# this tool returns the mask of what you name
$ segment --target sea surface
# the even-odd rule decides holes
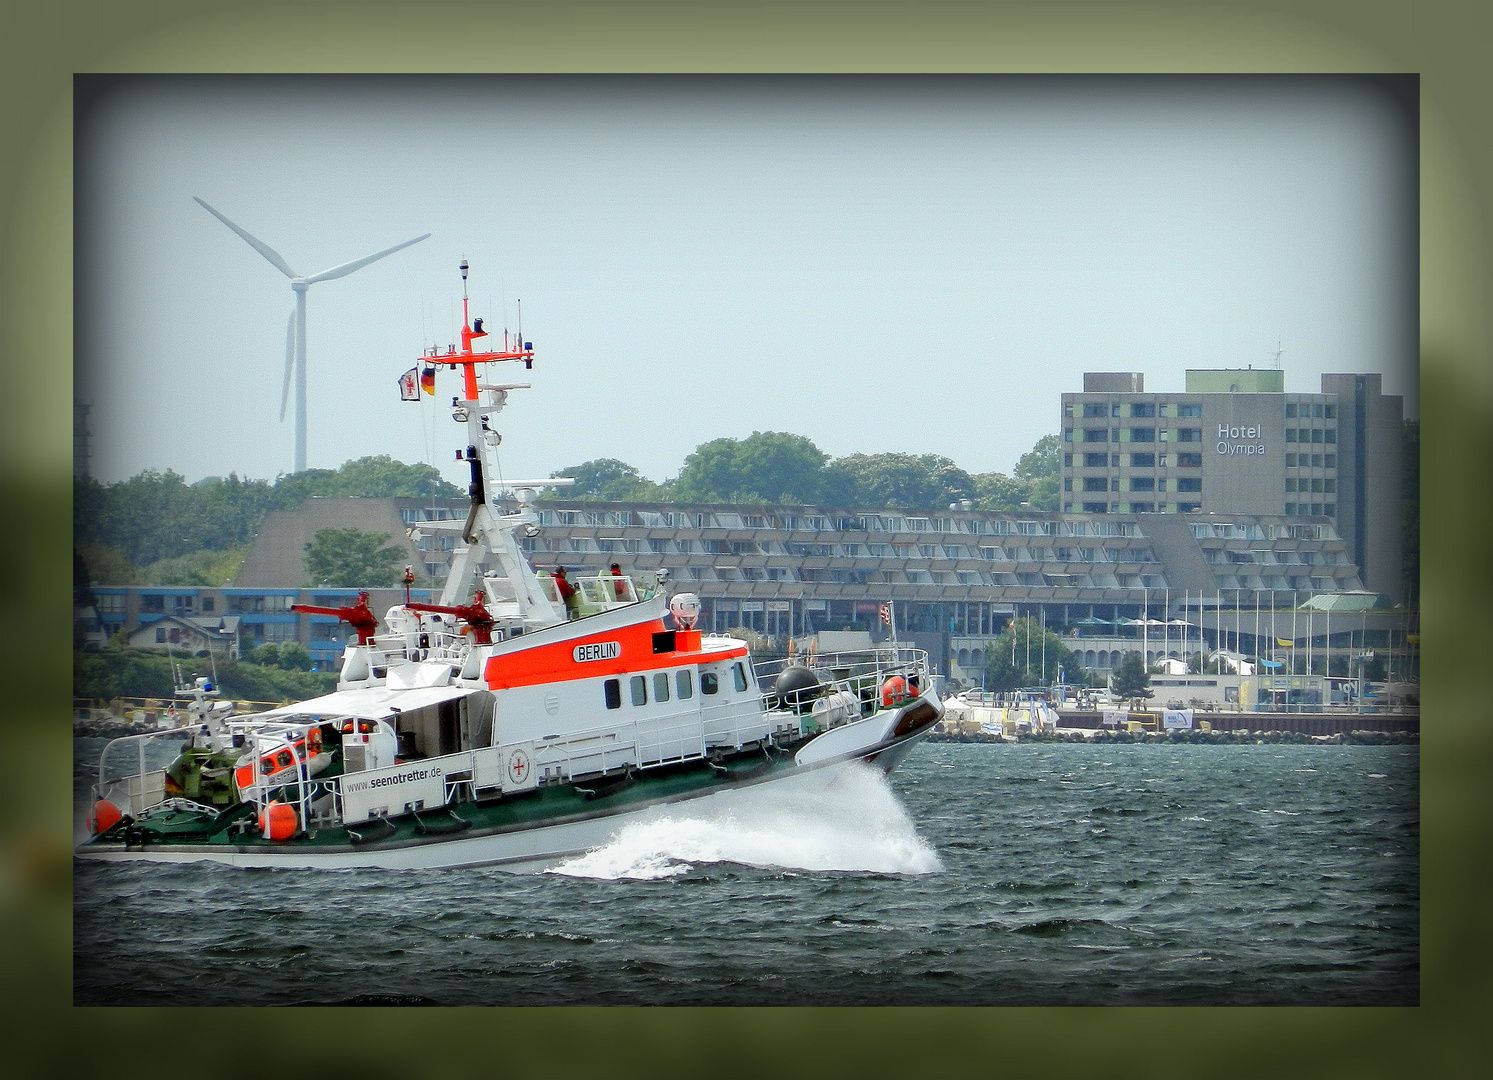
[[[1413,1005],[1419,1002],[1419,748],[1413,745],[923,744],[890,777],[862,768],[833,782],[743,791],[726,811],[694,815],[686,808],[624,831],[612,844],[543,873],[519,876],[491,869],[298,871],[74,861],[74,999],[76,1004],[324,1004],[1159,1005]],[[76,739],[75,788],[79,822],[103,739]]]

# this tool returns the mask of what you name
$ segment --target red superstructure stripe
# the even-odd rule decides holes
[[[484,679],[493,690],[575,681],[689,666],[718,661],[744,658],[749,654],[746,645],[722,650],[697,650],[653,653],[653,635],[666,629],[660,619],[556,642],[547,643],[490,657],[484,669]],[[606,659],[578,662],[574,658],[576,648],[588,645],[602,645],[614,642],[621,646],[618,656]]]

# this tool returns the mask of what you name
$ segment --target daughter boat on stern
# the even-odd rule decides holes
[[[439,604],[406,603],[389,609],[380,625],[363,600],[335,612],[358,632],[345,651],[335,693],[254,715],[229,715],[198,700],[190,727],[114,740],[104,749],[83,857],[109,860],[212,861],[236,866],[421,868],[492,864],[519,870],[536,868],[605,844],[627,823],[657,808],[870,761],[889,773],[942,715],[924,652],[900,647],[754,665],[744,642],[695,628],[700,602],[691,592],[668,596],[665,570],[653,588],[613,575],[574,578],[579,617],[570,619],[554,578],[534,572],[514,534],[538,532],[533,503],[539,489],[569,480],[508,481],[517,509],[509,514],[488,500],[497,471],[495,419],[522,383],[481,383],[479,365],[534,361],[529,342],[480,353],[465,303],[461,348],[422,357],[422,363],[463,368],[463,395],[453,399],[453,418],[465,427],[471,506],[465,522],[425,522],[419,528],[459,528],[461,539]]]

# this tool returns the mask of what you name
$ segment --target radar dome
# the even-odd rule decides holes
[[[692,593],[679,593],[670,598],[668,609],[679,629],[688,630],[693,630],[701,610],[701,603],[699,597]]]

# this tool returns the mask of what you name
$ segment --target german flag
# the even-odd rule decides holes
[[[420,381],[421,388],[425,393],[433,396],[435,392],[435,366],[427,365],[421,370]]]

